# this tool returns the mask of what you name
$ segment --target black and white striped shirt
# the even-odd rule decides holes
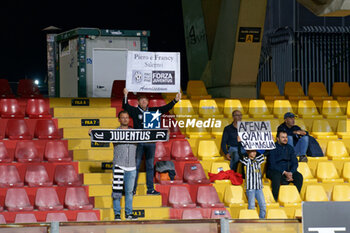
[[[256,156],[253,160],[247,157],[243,157],[240,161],[242,164],[246,166],[246,189],[262,189],[262,178],[261,169],[260,165],[264,162],[264,156],[261,154]]]

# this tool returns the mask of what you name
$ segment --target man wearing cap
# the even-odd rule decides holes
[[[287,133],[288,137],[288,144],[292,146],[293,146],[294,150],[295,150],[296,156],[299,156],[299,160],[302,161],[307,161],[306,155],[307,147],[308,149],[309,139],[308,132],[304,130],[302,130],[299,126],[295,125],[295,115],[290,112],[286,112],[284,116],[284,123],[283,123],[278,127],[277,132],[280,131],[284,131]]]

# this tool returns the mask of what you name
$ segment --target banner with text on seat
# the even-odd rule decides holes
[[[169,136],[168,129],[93,129],[91,132],[91,141],[93,142],[110,143],[108,142],[117,143],[136,143],[159,142],[169,141]]]
[[[243,146],[245,150],[270,150],[275,148],[275,143],[274,143],[271,131],[271,126],[270,121],[239,121],[237,124],[238,134],[241,140],[242,146]]]
[[[126,82],[126,87],[129,91],[134,92],[174,93],[180,92],[180,53],[168,52],[154,52],[132,51],[128,51],[127,63]]]

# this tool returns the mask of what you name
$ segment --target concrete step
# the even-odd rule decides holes
[[[102,150],[98,149],[83,149],[81,150],[74,150],[73,152],[73,156],[74,160],[81,160],[100,161],[112,161],[113,159],[113,149],[106,149]]]
[[[146,208],[134,208],[134,213],[139,214],[144,213],[144,217],[139,217],[138,220],[162,220],[169,219],[169,212],[170,208],[168,207],[154,207],[152,208],[148,207]],[[101,220],[105,221],[109,221],[114,220],[114,212],[112,208],[102,208],[101,210],[100,208],[101,216]],[[122,209],[121,212],[121,217],[123,221],[125,218],[124,209]],[[159,232],[164,232],[163,230]]]
[[[111,185],[112,183],[112,172],[110,169],[110,173],[85,173],[83,174],[84,178],[84,184],[87,185],[100,184]],[[138,184],[146,184],[146,173],[144,172],[140,172],[138,178]]]
[[[158,207],[162,207],[162,196],[160,195],[135,195],[133,198],[133,208],[139,208]],[[95,197],[95,208],[111,208],[113,207],[111,194],[108,196],[103,196]],[[121,205],[123,209],[125,206],[125,197],[123,196],[121,200]]]
[[[119,124],[118,118],[114,117],[115,118],[58,118],[58,127],[61,128],[80,127],[88,128],[97,126],[101,127],[110,128],[115,128],[119,127],[120,123]]]
[[[89,102],[89,106],[102,107],[110,107],[111,105],[111,99],[109,98],[50,98],[50,108],[61,107],[75,107],[73,106],[72,105],[72,100],[82,100],[84,101],[80,101],[81,102],[85,102],[86,105],[88,101]],[[80,102],[78,101],[75,102],[78,103]]]
[[[107,118],[111,118],[116,117],[116,110],[115,108],[107,107],[55,107],[53,110],[53,116],[56,118],[87,118],[85,117],[98,118],[103,117]]]

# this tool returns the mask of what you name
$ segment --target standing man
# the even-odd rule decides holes
[[[242,120],[242,113],[238,110],[234,110],[232,113],[233,121],[232,123],[224,128],[221,144],[221,148],[225,155],[228,160],[230,160],[230,166],[231,170],[237,171],[237,169],[239,158],[238,149],[238,145],[237,136],[238,138],[237,122]],[[242,147],[242,153],[245,153],[244,149]]]
[[[298,165],[298,161],[295,154],[294,148],[288,144],[288,139],[286,131],[278,131],[276,137],[277,139],[276,148],[272,150],[265,153],[267,157],[267,171],[266,175],[271,181],[272,192],[275,200],[278,200],[279,189],[281,184],[288,184],[291,182],[295,185],[300,193],[302,187],[303,181],[303,176],[297,171]]]
[[[133,120],[134,128],[137,129],[144,129],[143,121],[144,113],[147,112],[153,112],[158,111],[162,114],[166,113],[173,108],[176,103],[180,100],[182,94],[178,93],[174,99],[166,105],[159,107],[148,107],[149,99],[145,96],[138,96],[138,106],[134,107],[128,104],[127,95],[128,95],[128,91],[125,87],[123,91],[124,95],[123,104],[123,109],[127,111]],[[142,159],[144,153],[145,154],[146,172],[147,194],[152,195],[159,195],[160,193],[155,190],[153,181],[154,173],[154,165],[155,149],[156,143],[139,143],[137,146],[136,159],[136,163],[137,173],[136,173],[134,189],[133,193],[136,194],[137,182],[138,178],[138,174]]]
[[[303,130],[297,125],[295,125],[295,115],[290,112],[286,112],[284,116],[284,120],[285,122],[280,125],[277,130],[278,131],[284,131],[287,133],[288,137],[288,144],[292,146],[294,149],[297,157],[298,156],[299,157],[299,161],[303,162],[307,162],[306,152],[307,152],[309,141],[309,137],[308,132]]]

